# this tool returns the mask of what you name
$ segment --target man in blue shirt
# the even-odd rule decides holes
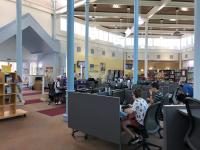
[[[180,82],[180,85],[182,88],[183,93],[188,97],[193,97],[193,89],[192,85],[186,82],[187,81],[183,82],[184,81]]]

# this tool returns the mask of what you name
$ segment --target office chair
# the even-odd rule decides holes
[[[150,150],[150,147],[154,147],[159,149],[160,150],[162,149],[162,147],[152,143],[148,142],[147,141],[148,136],[149,138],[149,134],[151,134],[158,133],[158,132],[160,128],[160,127],[157,120],[157,112],[160,105],[160,102],[150,105],[146,113],[144,120],[144,126],[141,125],[140,127],[136,129],[134,127],[134,131],[142,138],[137,144],[138,144],[135,149],[136,150],[140,148],[141,147],[143,147],[143,150],[147,149]]]
[[[200,136],[199,134],[200,130],[199,123],[200,125],[200,120],[194,119],[192,111],[192,109],[200,109],[200,101],[189,97],[186,97],[183,102],[186,104],[186,107],[189,119],[189,127],[185,136],[184,141],[187,144],[191,150],[198,150],[200,149],[199,138],[200,140]]]

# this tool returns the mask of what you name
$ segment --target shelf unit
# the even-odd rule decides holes
[[[26,116],[26,111],[20,109],[16,109],[16,93],[17,91],[16,84],[15,82],[17,77],[16,73],[6,73],[0,72],[0,120],[3,119],[14,117],[21,116]]]

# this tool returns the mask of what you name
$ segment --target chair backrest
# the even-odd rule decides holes
[[[163,100],[162,105],[170,105],[171,104],[170,100],[171,100],[173,95],[171,93],[167,93],[164,97]]]
[[[132,90],[126,89],[125,90],[125,96],[124,101],[125,99],[126,104],[133,104],[134,100],[132,94]]]
[[[174,90],[172,98],[173,104],[178,104],[177,95],[180,88],[181,87],[178,87]]]
[[[149,108],[148,108],[145,116],[144,123],[145,128],[148,133],[156,133],[160,128],[157,117],[157,115],[159,107],[161,104],[162,103],[159,102],[155,103],[149,106]]]
[[[193,116],[192,109],[200,109],[200,101],[189,97],[186,97],[184,100],[185,105],[186,103],[186,107],[189,119],[189,127],[184,139],[187,144],[190,148],[192,150],[198,150],[200,149],[199,142],[199,134],[200,130],[199,125],[200,121],[199,120],[195,120]]]

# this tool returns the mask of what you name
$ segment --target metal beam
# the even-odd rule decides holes
[[[85,4],[85,0],[77,0],[74,4],[74,9],[82,6]],[[56,14],[59,14],[57,15],[61,14],[66,13],[67,9],[67,5],[64,6],[56,10]],[[97,0],[90,0],[90,3],[92,3],[96,1]]]
[[[97,0],[97,1],[93,3],[98,4],[108,4],[112,5],[113,4],[128,5],[133,5],[132,2],[133,1],[127,0]],[[194,8],[194,3],[192,2],[169,2],[166,7],[183,7]],[[153,6],[159,5],[162,3],[158,1],[151,1],[145,0],[147,1],[140,1],[140,6],[150,6],[155,7]]]
[[[90,13],[90,17],[96,16],[94,17],[99,18],[123,18],[121,17],[126,18],[133,18],[132,14],[122,13],[118,13],[102,12],[90,12],[89,15]],[[155,14],[151,19],[175,19],[177,18],[179,20],[194,20],[194,16],[182,15],[159,15]],[[82,16],[82,18],[85,14],[85,12],[83,11],[76,11],[75,14],[75,16]],[[141,17],[145,19],[147,18],[145,14],[140,14]],[[67,15],[63,15],[61,16],[65,16]]]
[[[188,28],[193,29],[194,27],[194,25],[184,24],[161,24],[149,23],[149,27],[156,27],[161,28],[159,27],[166,28]],[[96,25],[106,26],[113,27],[117,26],[120,27],[126,27],[130,26],[130,23],[126,23],[112,22],[95,22],[95,24]],[[139,27],[145,27],[144,24]],[[94,23],[90,23],[93,25]]]
[[[162,0],[160,4],[158,4],[155,6],[148,12],[146,17],[149,19],[153,17],[154,15],[155,14],[167,5],[171,0]]]
[[[148,33],[159,34],[171,34],[175,32],[176,31],[168,30],[148,30]],[[123,29],[108,29],[108,32],[117,33],[122,32],[123,34],[125,30]],[[181,33],[186,34],[192,34],[195,32],[193,31],[181,31]],[[139,30],[140,32],[138,33],[145,33],[145,30]]]

